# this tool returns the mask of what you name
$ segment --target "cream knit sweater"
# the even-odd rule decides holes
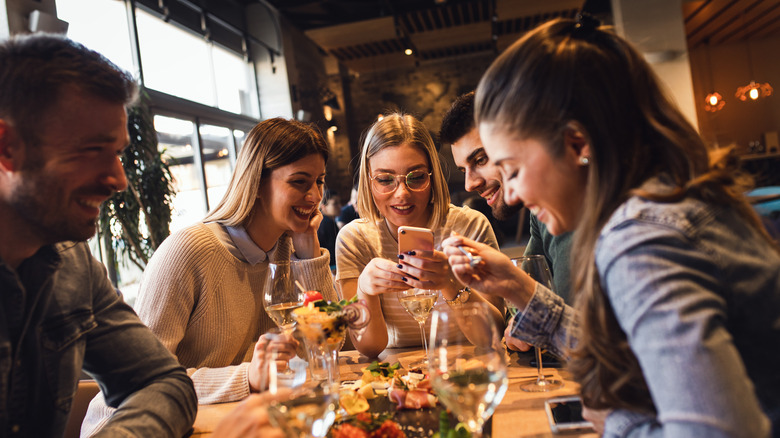
[[[269,259],[274,260],[277,250],[272,251],[266,261],[252,265],[235,257],[220,241],[215,233],[225,232],[217,223],[198,223],[169,236],[156,251],[145,271],[135,308],[141,318],[186,368],[194,383],[200,404],[222,403],[243,399],[250,394],[247,370],[254,346],[260,335],[276,325],[265,313],[263,303],[263,291]],[[338,300],[329,266],[329,253],[323,249],[320,257],[304,260],[291,256],[293,273],[299,275],[306,286],[320,291],[327,300]],[[82,428],[82,436],[95,432],[110,415],[111,410],[105,406],[102,397],[100,393],[91,403]],[[290,240],[284,235],[277,246],[282,252],[282,239]]]

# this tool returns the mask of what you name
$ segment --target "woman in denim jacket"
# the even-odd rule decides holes
[[[522,310],[514,320],[513,336],[567,356],[573,376],[580,383],[587,416],[604,436],[765,437],[780,434],[780,252],[743,196],[743,189],[730,171],[710,164],[707,147],[679,110],[665,96],[649,65],[632,46],[587,17],[549,22],[519,40],[495,61],[480,82],[476,98],[476,117],[488,158],[501,169],[507,203],[523,202],[554,235],[575,230],[572,257],[573,286],[577,294],[575,309],[516,269],[499,252],[455,235],[443,243],[454,271],[463,284],[510,299]],[[483,258],[481,265],[471,268],[456,246],[464,245]]]

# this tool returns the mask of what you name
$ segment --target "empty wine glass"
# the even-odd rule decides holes
[[[264,307],[266,312],[275,323],[286,332],[291,332],[294,327],[296,322],[292,315],[292,311],[302,306],[305,299],[305,292],[295,285],[291,270],[291,265],[290,261],[277,261],[268,265],[268,274],[265,285],[264,292]]]
[[[513,264],[524,271],[534,280],[553,291],[552,275],[544,255],[525,255],[527,256],[517,257],[512,259]],[[521,389],[528,392],[545,392],[554,390],[563,387],[563,382],[559,380],[545,378],[543,370],[542,355],[542,350],[538,347],[534,346],[535,354],[537,365],[537,376],[535,380],[521,385]],[[511,314],[515,315],[518,310],[510,301],[506,300],[506,304]]]
[[[465,303],[458,307],[449,307],[443,306],[433,311],[431,330],[431,353],[429,370],[432,386],[442,403],[454,413],[461,422],[465,423],[474,438],[481,438],[484,423],[492,414],[503,398],[507,388],[508,382],[504,348],[501,344],[498,329],[490,314],[487,303]]]
[[[438,296],[438,290],[419,289],[414,288],[405,291],[399,292],[398,297],[401,304],[404,308],[415,320],[419,326],[423,345],[425,352],[425,356],[422,360],[409,364],[410,368],[426,368],[428,365],[428,348],[425,330],[425,323],[433,308]]]
[[[287,390],[298,387],[306,381],[306,363],[297,357],[293,346],[295,342],[291,334],[280,328],[271,328],[263,335],[268,340],[263,351],[263,360],[260,371],[261,387],[270,393],[275,395],[287,388]]]

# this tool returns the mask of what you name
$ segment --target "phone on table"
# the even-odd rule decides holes
[[[580,396],[565,396],[561,397],[555,397],[545,401],[545,409],[552,432],[557,434],[594,431],[592,423],[585,420],[582,415],[583,405]]]
[[[398,229],[399,254],[404,254],[410,251],[433,251],[434,239],[433,233],[430,229],[417,227],[405,226],[400,226]]]

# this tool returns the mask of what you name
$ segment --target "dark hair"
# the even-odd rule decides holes
[[[47,34],[14,36],[0,44],[0,118],[11,120],[26,144],[37,145],[42,115],[57,104],[63,90],[69,87],[113,103],[128,105],[135,101],[139,88],[131,76],[100,54],[62,36]]]
[[[323,196],[321,202],[322,204],[326,204],[328,202],[333,198],[335,198],[340,199],[339,194],[335,191],[329,189],[325,189],[323,193]]]
[[[236,166],[223,199],[204,219],[204,222],[214,221],[229,226],[243,225],[250,221],[256,201],[262,177],[275,169],[292,163],[312,154],[320,154],[327,164],[329,153],[329,148],[320,131],[310,124],[281,118],[274,118],[260,122],[249,132],[236,160]]]
[[[460,96],[455,100],[450,108],[444,115],[439,135],[440,142],[444,144],[452,144],[459,140],[471,131],[475,127],[474,114],[474,106],[475,92],[471,91]]]
[[[631,196],[638,195],[660,202],[670,202],[689,196],[716,205],[727,205],[739,212],[746,222],[771,242],[755,213],[742,197],[742,187],[727,169],[711,167],[706,146],[696,131],[662,90],[659,81],[641,54],[625,40],[591,20],[556,19],[540,26],[517,41],[495,60],[481,80],[476,93],[475,112],[477,123],[488,123],[497,131],[523,139],[535,139],[546,146],[551,156],[559,157],[564,147],[563,134],[574,124],[580,127],[590,147],[588,181],[572,248],[573,290],[577,291],[577,306],[581,323],[577,345],[572,354],[570,369],[580,384],[583,397],[589,407],[597,409],[626,409],[651,413],[655,409],[640,366],[602,288],[595,262],[595,247],[603,226],[618,206]],[[675,186],[673,193],[652,193],[639,189],[646,180],[664,174]]]

